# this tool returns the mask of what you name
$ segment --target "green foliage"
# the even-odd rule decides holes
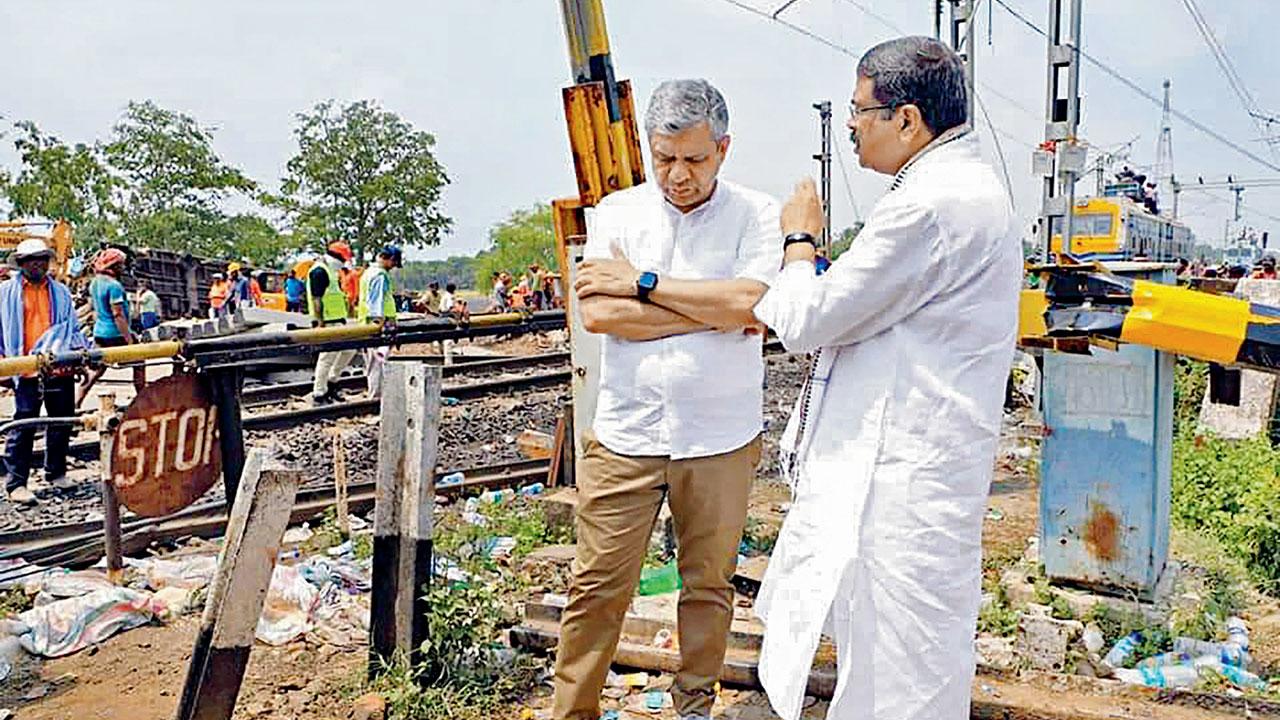
[[[28,595],[21,587],[8,588],[0,591],[0,619],[26,611],[33,606],[33,597]]]
[[[435,539],[435,549],[441,554],[455,560],[470,570],[493,570],[497,564],[483,552],[486,542],[492,538],[510,537],[515,539],[516,545],[511,557],[518,561],[540,546],[573,543],[572,531],[560,530],[549,525],[541,506],[520,496],[507,502],[497,504],[481,503],[475,512],[485,520],[482,526],[465,521],[459,514],[450,514],[441,519]]]
[[[1072,620],[1076,619],[1074,611],[1063,595],[1053,592],[1047,577],[1042,571],[1035,581],[1035,595],[1034,600],[1036,604],[1049,606],[1051,617],[1061,620]]]
[[[1208,384],[1208,364],[1203,362],[1180,356],[1177,360],[1174,383],[1174,399],[1175,415],[1174,420],[1175,434],[1195,432],[1202,400]]]
[[[751,554],[762,555],[771,554],[779,535],[778,527],[754,517],[748,517],[743,535],[743,541]]]
[[[439,209],[442,190],[450,180],[434,154],[435,138],[367,99],[338,108],[333,100],[324,102],[297,116],[298,124],[294,131],[299,151],[288,163],[281,196],[272,200],[289,213],[298,232],[317,247],[334,237],[349,241],[361,262],[385,244],[419,247],[436,245],[453,223]]]
[[[1141,633],[1143,640],[1125,663],[1125,667],[1132,667],[1140,660],[1172,649],[1173,634],[1166,628],[1151,625],[1141,612],[1118,610],[1109,605],[1099,602],[1083,617],[1083,622],[1096,625],[1102,632],[1105,644],[1109,647],[1122,638],[1134,632]]]
[[[994,596],[991,602],[984,604],[980,611],[978,619],[978,630],[983,633],[991,634],[1002,637],[1012,637],[1016,631],[1018,624],[1018,613],[1013,607],[1003,586],[998,585],[994,591]]]
[[[212,130],[199,125],[191,116],[161,108],[151,101],[128,103],[123,120],[114,127],[112,140],[104,147],[108,163],[123,177],[126,184],[125,207],[130,217],[144,217],[152,213],[183,210],[196,214],[216,211],[216,202],[234,192],[247,193],[255,191],[255,184],[241,172],[223,162],[212,148]]]
[[[33,122],[25,121],[13,125],[18,132],[13,143],[21,164],[16,176],[0,173],[0,194],[8,200],[10,217],[43,218],[51,220],[66,220],[72,224],[78,237],[91,243],[107,240],[114,236],[113,209],[113,194],[119,182],[108,170],[100,147],[78,143],[73,146],[64,143],[54,136],[43,133]]]
[[[1273,593],[1280,588],[1280,486],[1276,472],[1280,467],[1280,453],[1264,438],[1236,441],[1182,433],[1174,439],[1172,482],[1172,512],[1175,522],[1190,530],[1205,533],[1217,540],[1233,555],[1245,563],[1255,583],[1265,591]]]
[[[450,282],[456,284],[459,289],[468,289],[473,287],[475,277],[474,258],[466,256],[452,256],[445,260],[406,262],[399,272],[399,284],[403,289],[417,292],[426,290],[430,282],[438,282],[443,290]]]
[[[474,260],[475,287],[488,292],[492,287],[492,272],[507,271],[517,277],[535,263],[546,269],[558,270],[552,213],[549,205],[538,203],[529,208],[514,210],[508,219],[494,226],[490,232],[490,248],[480,253]]]
[[[854,226],[843,229],[833,241],[830,253],[829,259],[834,262],[837,258],[849,249],[865,224],[861,222],[857,222]]]

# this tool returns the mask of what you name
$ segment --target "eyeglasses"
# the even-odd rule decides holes
[[[899,105],[891,104],[887,104],[865,107],[858,107],[852,103],[849,107],[850,115],[853,117],[857,117],[862,114],[868,112],[887,109],[890,110],[896,110]]]

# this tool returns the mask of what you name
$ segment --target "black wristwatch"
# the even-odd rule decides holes
[[[641,272],[636,281],[637,297],[643,302],[647,302],[650,294],[656,287],[658,283],[658,275],[652,271]]]
[[[784,250],[794,244],[801,243],[806,243],[812,246],[816,249],[817,245],[814,236],[806,232],[795,232],[787,235],[784,239]]]

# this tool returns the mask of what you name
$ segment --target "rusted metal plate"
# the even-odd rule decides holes
[[[216,418],[217,411],[203,377],[190,374],[176,374],[147,386],[128,408],[115,434],[112,458],[112,477],[121,503],[140,516],[161,516],[181,510],[202,496],[219,479],[221,472],[221,457]]]

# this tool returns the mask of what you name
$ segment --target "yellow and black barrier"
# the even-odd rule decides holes
[[[1044,291],[1025,291],[1022,298],[1021,333],[1023,344],[1072,351],[1080,346],[1062,347],[1061,341],[1085,341],[1097,344],[1132,343],[1219,364],[1243,366],[1280,373],[1280,308],[1252,303],[1242,299],[1143,280],[1128,278],[1101,271],[1097,266],[1050,266],[1034,269],[1044,281]]]

